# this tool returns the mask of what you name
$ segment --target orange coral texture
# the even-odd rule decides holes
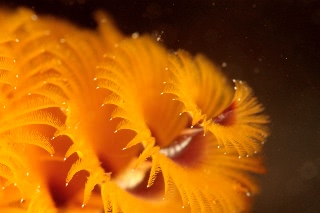
[[[260,191],[254,177],[265,172],[260,152],[268,133],[268,118],[245,82],[237,81],[229,82],[215,65],[202,55],[193,56],[182,50],[170,52],[148,35],[126,37],[115,28],[107,15],[102,12],[96,12],[95,16],[98,26],[96,30],[83,29],[63,20],[49,16],[38,16],[28,9],[22,8],[15,10],[0,9],[0,136],[0,212],[125,212],[249,212],[254,195]]]

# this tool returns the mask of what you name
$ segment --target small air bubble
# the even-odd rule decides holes
[[[223,61],[222,66],[224,69],[227,65],[227,63],[225,62],[224,63]]]
[[[31,20],[35,21],[38,20],[38,16],[35,14],[34,13],[31,17]]]
[[[136,32],[131,35],[132,39],[136,39],[140,36],[138,32]]]

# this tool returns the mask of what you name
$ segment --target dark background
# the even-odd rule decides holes
[[[272,133],[265,146],[265,154],[268,174],[261,178],[262,193],[256,200],[254,212],[320,212],[320,59],[320,1],[312,0],[254,1],[182,0],[171,1],[151,0],[147,1],[87,0],[48,0],[10,1],[0,1],[0,3],[8,6],[27,5],[40,13],[48,13],[60,16],[73,21],[82,26],[96,27],[91,14],[97,9],[103,9],[112,15],[121,30],[129,35],[134,32],[149,33],[161,37],[163,43],[170,49],[183,48],[195,54],[200,52],[205,54],[215,62],[220,65],[224,64],[223,69],[229,77],[245,80],[253,87],[258,98],[266,107],[266,112],[270,115],[272,120],[271,127]]]

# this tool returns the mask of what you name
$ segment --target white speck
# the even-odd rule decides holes
[[[227,65],[227,63],[225,62],[224,63],[223,61],[222,66],[224,69]]]
[[[65,43],[65,39],[63,38],[62,38],[58,41],[61,43]]]
[[[161,92],[160,95],[163,95],[165,93]]]
[[[67,181],[65,185],[67,187],[69,183]]]
[[[38,20],[38,16],[35,14],[34,13],[31,17],[31,20],[35,21]]]
[[[19,42],[21,41],[17,38],[16,37],[15,42],[19,43],[17,42]]]
[[[28,172],[26,172],[26,176],[29,176],[31,174]]]
[[[132,39],[136,39],[140,36],[138,32],[136,32],[131,35]]]
[[[237,87],[235,85],[234,90],[237,90]]]
[[[252,196],[251,195],[251,194],[248,190],[246,193],[247,198],[248,197]]]
[[[24,199],[22,198],[21,197],[20,203],[23,203]]]
[[[65,156],[63,160],[66,161],[67,158]]]
[[[83,205],[80,207],[84,208],[85,206],[85,204],[81,204]]]
[[[118,131],[119,130],[115,130],[114,133],[117,133]]]
[[[32,93],[29,92],[27,95],[30,96]]]

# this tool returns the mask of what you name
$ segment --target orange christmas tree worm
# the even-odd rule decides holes
[[[2,31],[0,38],[0,173],[0,212],[164,212],[248,212],[255,194],[260,190],[253,176],[265,172],[260,154],[262,145],[268,134],[268,118],[247,84],[241,81],[229,82],[215,65],[202,55],[193,56],[182,50],[172,53],[148,36],[126,37],[114,28],[109,18],[102,12],[95,13],[98,27],[95,31],[80,28],[68,22],[48,16],[39,17],[30,10],[22,8],[16,10],[0,9],[0,24]]]

